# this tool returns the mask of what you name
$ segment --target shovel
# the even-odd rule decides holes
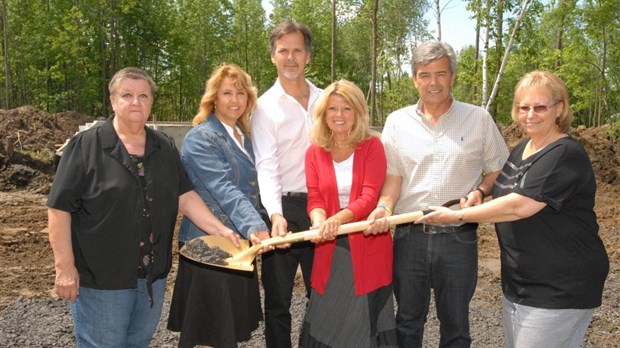
[[[253,271],[254,267],[253,263],[256,257],[265,246],[270,246],[307,241],[319,236],[319,229],[314,229],[295,233],[290,233],[283,237],[275,237],[263,240],[258,244],[250,246],[248,240],[239,240],[242,248],[235,247],[231,240],[225,237],[213,235],[207,235],[195,238],[187,243],[180,249],[180,253],[188,259],[204,264],[225,268],[243,271]],[[425,210],[395,215],[386,217],[390,225],[394,225],[413,222],[430,211]],[[369,221],[365,220],[341,225],[338,230],[337,234],[340,235],[364,231],[370,226]],[[204,255],[200,256],[193,252],[190,243],[196,243],[201,244],[200,248],[205,248],[210,256],[204,257]],[[445,203],[443,206],[448,207],[459,203],[458,198]]]

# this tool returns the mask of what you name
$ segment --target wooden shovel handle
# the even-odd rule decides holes
[[[260,244],[263,246],[268,245],[276,245],[306,241],[307,241],[319,236],[319,229],[312,229],[306,231],[288,234],[283,237],[275,237],[263,240]],[[425,210],[395,215],[386,217],[390,225],[394,225],[413,222],[429,212],[431,210]],[[338,230],[337,235],[349,234],[366,230],[371,224],[366,220],[355,222],[341,225]],[[443,204],[443,206],[448,207],[459,203],[460,199],[454,199]]]

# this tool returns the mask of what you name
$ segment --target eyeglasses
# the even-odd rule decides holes
[[[552,104],[548,105],[538,105],[534,106],[518,105],[517,107],[520,113],[524,114],[528,114],[533,109],[534,113],[539,114],[547,112],[549,108],[559,103],[561,101],[557,101]]]

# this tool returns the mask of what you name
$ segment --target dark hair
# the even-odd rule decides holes
[[[304,24],[295,22],[289,19],[287,19],[275,26],[271,31],[269,39],[270,43],[270,50],[273,55],[276,45],[276,41],[283,36],[290,33],[299,32],[304,36],[305,49],[311,56],[313,51],[312,37],[312,33],[310,29]]]

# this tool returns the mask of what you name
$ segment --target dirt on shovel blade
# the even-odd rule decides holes
[[[233,256],[219,247],[215,246],[211,247],[200,238],[196,238],[191,240],[185,244],[185,251],[188,257],[192,258],[196,261],[203,263],[219,265],[226,266],[228,263],[224,260]]]

